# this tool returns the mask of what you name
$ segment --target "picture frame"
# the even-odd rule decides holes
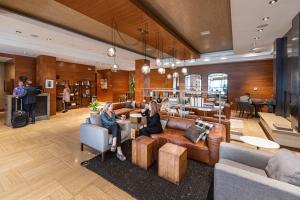
[[[52,89],[50,88],[54,88],[54,80],[45,80],[45,88]]]

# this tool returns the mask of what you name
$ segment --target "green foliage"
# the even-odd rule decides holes
[[[100,103],[97,101],[93,101],[95,102],[91,102],[88,107],[89,107],[90,110],[94,112],[100,111],[99,110]]]
[[[135,81],[134,74],[131,74],[129,80],[129,86],[130,98],[133,100],[135,100]]]

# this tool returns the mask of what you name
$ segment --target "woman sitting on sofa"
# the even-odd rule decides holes
[[[114,113],[112,103],[106,103],[104,107],[103,106],[103,111],[100,117],[102,125],[109,130],[109,134],[111,134],[113,138],[111,147],[110,151],[115,152],[117,151],[116,155],[119,160],[124,161],[126,160],[126,158],[123,154],[121,147],[121,129],[120,125],[123,124],[124,124],[124,116],[122,116],[122,119],[120,118]]]
[[[160,119],[160,116],[158,112],[157,103],[154,101],[150,101],[149,106],[149,108],[147,109],[142,110],[142,115],[147,117],[147,126],[139,130],[139,134],[142,135],[146,136],[150,136],[150,134],[160,133],[163,131]]]

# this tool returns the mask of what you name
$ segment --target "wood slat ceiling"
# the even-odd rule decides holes
[[[170,29],[166,26],[155,16],[144,7],[139,1],[133,0],[92,0],[92,4],[90,0],[55,0],[87,16],[108,26],[112,26],[113,19],[115,20],[119,30],[123,33],[128,35],[138,40],[141,38],[141,33],[137,30],[140,28],[144,28],[146,23],[148,27],[148,42],[152,47],[156,47],[157,41],[157,33],[159,33],[160,38],[162,38],[164,42],[163,46],[165,47],[164,51],[168,54],[172,56],[174,47],[176,50],[176,57],[180,59],[184,59],[184,53],[186,56],[186,58],[199,58],[199,52],[183,39],[177,35],[174,31]]]
[[[148,33],[149,43],[152,49],[156,47],[157,33],[163,38],[164,44],[164,52],[170,55],[173,55],[173,48],[176,47],[176,58],[181,59],[199,58],[199,53],[202,53],[232,49],[232,42],[230,12],[230,4],[229,0],[144,0],[46,0],[41,2],[40,0],[0,0],[0,6],[5,8],[45,22],[50,23],[87,36],[106,42],[111,42],[111,29],[113,18],[114,18],[122,35],[127,42],[126,44],[117,37],[116,44],[120,47],[136,52],[143,53],[143,47],[142,42],[134,46],[128,44],[136,43],[135,41],[141,39],[139,28],[144,28],[144,24],[148,24]],[[212,33],[206,37],[201,37],[199,32],[208,30]],[[157,57],[157,51],[153,50],[146,53],[153,57]]]

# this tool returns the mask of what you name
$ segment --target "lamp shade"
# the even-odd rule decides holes
[[[149,65],[145,63],[142,67],[141,70],[143,74],[147,74],[150,73],[150,66]]]
[[[161,67],[159,68],[158,69],[158,73],[161,74],[165,74],[165,68]]]
[[[114,57],[116,54],[116,49],[113,47],[111,47],[107,49],[107,55],[110,57]]]

